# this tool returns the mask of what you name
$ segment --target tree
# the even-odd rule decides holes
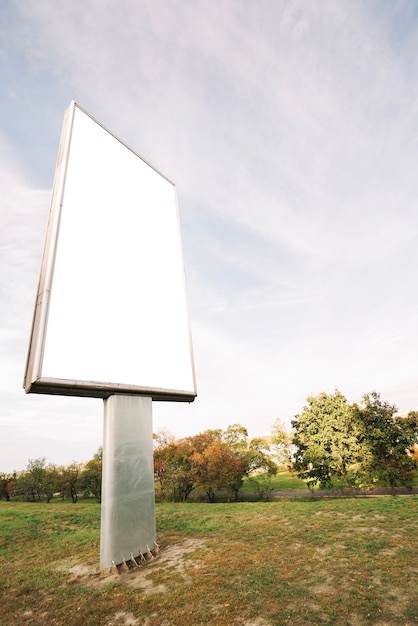
[[[5,474],[0,474],[0,499],[3,498],[7,500],[5,501],[10,501],[10,497],[14,494],[14,484],[16,476],[13,476]]]
[[[16,492],[25,496],[26,500],[33,501],[40,500],[43,492],[43,484],[45,469],[46,457],[36,459],[30,459],[27,464],[25,470],[19,474],[16,483]]]
[[[234,424],[227,427],[226,431],[218,430],[209,430],[188,439],[195,451],[193,458],[197,472],[196,479],[199,487],[204,489],[210,502],[214,502],[216,490],[225,490],[229,497],[237,501],[244,477],[258,470],[267,472],[269,476],[277,472],[277,466],[268,454],[269,444],[267,438],[254,438],[249,441],[247,428],[239,424]]]
[[[268,441],[262,438],[248,440],[248,432],[242,425],[235,424],[224,430],[209,430],[188,438],[177,440],[166,433],[154,434],[154,472],[161,497],[181,501],[185,501],[196,487],[204,489],[210,501],[214,501],[216,490],[224,490],[233,498],[237,500],[244,476],[258,468],[270,473],[277,471],[276,466],[267,453]]]
[[[284,465],[291,472],[293,468],[293,456],[295,451],[292,443],[294,435],[292,431],[287,430],[283,421],[279,418],[277,418],[273,425],[272,432],[270,439],[273,455],[279,464]]]
[[[97,501],[101,502],[102,472],[102,448],[98,448],[100,449],[94,454],[93,459],[87,462],[81,472],[80,479],[80,487],[85,495],[89,495],[91,494],[96,497]]]
[[[323,392],[316,396],[309,396],[301,414],[296,416],[291,425],[295,430],[293,442],[296,448],[295,457],[295,466],[298,476],[307,482],[310,489],[319,483],[320,487],[327,489],[334,487],[353,489],[356,483],[356,475],[353,469],[355,463],[359,460],[360,450],[356,417],[343,394],[337,390],[332,396]]]
[[[215,491],[225,489],[236,501],[238,498],[238,492],[242,485],[242,479],[246,472],[244,461],[233,454],[226,443],[218,439],[214,439],[201,451],[195,450],[192,458],[195,469],[196,480],[199,487],[204,489],[210,502],[214,502],[215,498]]]
[[[196,469],[192,458],[194,451],[188,439],[178,440],[175,439],[166,445],[163,444],[154,448],[154,475],[160,486],[160,496],[178,502],[186,501],[196,485]]]
[[[411,453],[412,459],[413,457],[415,461],[417,466],[418,466],[418,444],[414,444],[413,451],[412,449]]]
[[[59,472],[56,466],[50,463],[45,469],[43,477],[43,481],[42,488],[43,494],[46,498],[47,502],[49,503],[53,497],[54,493],[56,493],[59,489]]]
[[[248,433],[247,429],[243,426],[239,424],[235,423],[236,424],[229,425],[223,433],[221,430],[221,439],[226,443],[230,450],[238,456],[241,454],[244,454],[248,447]]]
[[[242,457],[245,463],[246,471],[247,475],[254,473],[266,472],[270,477],[276,474],[278,468],[270,453],[271,445],[268,437],[256,437],[249,440],[247,449]]]
[[[262,437],[248,438],[248,432],[246,428],[239,424],[234,424],[227,427],[221,436],[221,440],[226,443],[231,453],[234,457],[240,459],[244,464],[246,476],[256,471],[264,471],[270,474],[277,473],[277,467],[270,455],[270,443],[268,438]]]
[[[73,503],[77,503],[78,497],[78,489],[80,486],[80,465],[74,462],[68,466],[64,466],[59,469],[59,487],[58,491],[60,491],[63,498],[68,494],[71,498]]]
[[[27,500],[32,501],[40,500],[44,495],[49,503],[53,495],[58,489],[58,477],[57,468],[53,465],[46,466],[46,457],[35,459],[29,459],[26,470],[19,474],[15,483],[15,490],[17,494],[21,494],[25,496]]]
[[[393,496],[398,485],[411,488],[416,468],[416,462],[413,456],[414,452],[414,446],[418,441],[418,412],[411,412],[405,417],[396,415],[397,407],[381,400],[378,392],[374,391],[370,394],[363,395],[361,406],[355,405],[354,410],[359,427],[359,438],[362,448],[362,469],[368,475],[370,483],[375,484],[378,480],[390,486]]]

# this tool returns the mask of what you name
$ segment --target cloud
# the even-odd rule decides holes
[[[100,445],[101,425],[99,420],[97,432],[94,424],[95,414],[100,413],[100,401],[94,409],[87,400],[25,396],[23,389],[23,379],[31,326],[51,191],[33,188],[14,150],[0,136],[0,164],[2,195],[0,214],[2,225],[0,236],[0,264],[3,269],[0,279],[0,300],[1,314],[0,349],[2,356],[0,363],[0,389],[2,398],[1,435],[3,446],[1,471],[24,468],[30,447],[30,459],[48,454],[48,461],[59,458],[58,450],[65,457],[64,453],[69,441],[75,441],[72,451],[68,450],[69,462],[73,459],[78,447],[84,454],[77,460],[84,460],[87,449],[95,451],[92,442],[96,434],[96,448]],[[86,438],[88,446],[84,442]]]
[[[262,434],[278,414],[287,421],[300,410],[306,395],[337,387],[353,401],[375,388],[405,410],[417,404],[413,399],[417,351],[415,272],[418,260],[418,221],[415,204],[418,191],[416,164],[418,158],[416,19],[411,8],[403,2],[369,4],[326,0],[320,3],[255,1],[167,2],[160,0],[105,2],[85,0],[81,9],[76,3],[39,0],[35,3],[16,3],[9,18],[7,59],[15,55],[14,79],[6,81],[8,116],[13,132],[5,131],[1,151],[3,194],[2,260],[10,270],[1,280],[6,313],[2,336],[7,354],[20,355],[5,368],[4,380],[13,386],[26,351],[23,328],[29,329],[49,199],[49,191],[63,111],[73,97],[177,184],[200,397],[189,407],[160,404],[154,408],[155,420],[185,433],[238,421]],[[58,405],[58,399],[33,400],[67,416],[83,412],[82,404]],[[30,121],[25,128],[43,141],[23,140],[17,132],[25,114]],[[30,145],[49,146],[38,160]],[[43,173],[42,184],[33,183],[33,170]],[[101,408],[85,410],[96,420]],[[14,135],[19,157],[9,148]],[[19,404],[18,419],[28,420]],[[28,107],[31,95],[39,106]]]
[[[0,256],[1,266],[6,269],[2,273],[0,280],[2,317],[2,339],[13,350],[20,350],[23,337],[29,333],[38,273],[42,251],[43,239],[49,201],[49,192],[32,188],[26,185],[22,168],[14,152],[0,135],[0,172],[2,192],[2,200],[0,206],[0,215],[2,223],[0,238]],[[11,374],[11,364],[3,361],[4,373],[1,377],[1,385]],[[32,283],[33,293],[29,292]]]

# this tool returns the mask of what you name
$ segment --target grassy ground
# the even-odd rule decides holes
[[[267,478],[266,474],[255,475],[253,479],[249,478],[244,480],[243,491],[250,491],[254,489],[253,480],[257,481],[261,487],[267,490],[278,491],[301,490],[307,490],[307,486],[305,482],[297,477],[296,473],[292,474],[287,471],[278,471],[276,475]]]
[[[360,625],[364,624],[395,625],[418,624],[418,553],[417,530],[418,496],[338,500],[284,500],[269,502],[226,504],[157,504],[157,524],[162,553],[148,564],[121,575],[99,576],[98,571],[100,507],[96,502],[62,503],[0,503],[0,625],[5,626],[22,625],[145,626],[220,625],[269,626],[285,624]]]
[[[259,481],[261,485],[274,491],[307,490],[308,488],[306,483],[301,479],[297,477],[296,473],[291,474],[289,471],[282,470],[277,472],[277,474],[271,477],[267,478],[267,476],[263,474],[254,476],[255,480]],[[247,486],[249,491],[253,488],[251,484],[251,478],[247,478],[244,481],[243,491]],[[418,471],[417,469],[413,483],[414,486],[418,486]],[[381,483],[377,482],[376,487],[387,486],[384,482]]]
[[[248,478],[244,479],[243,487],[242,491],[249,493],[253,492],[256,496],[257,488],[257,482],[259,489],[264,492],[264,497],[271,492],[290,491],[307,491],[308,489],[307,484],[301,479],[297,477],[296,473],[291,474],[289,471],[281,470],[276,475],[269,477],[265,474],[255,474],[253,478]],[[418,487],[418,471],[417,469],[413,483],[413,487]],[[378,483],[374,487],[387,487],[386,483]],[[317,491],[320,487],[316,486],[313,490]],[[346,488],[346,493],[349,493]]]

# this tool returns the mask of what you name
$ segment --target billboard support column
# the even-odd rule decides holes
[[[131,395],[114,394],[104,400],[104,424],[100,554],[100,569],[110,568],[113,562],[118,565],[132,556],[136,557],[154,547],[156,537],[153,455],[152,401],[150,397]]]

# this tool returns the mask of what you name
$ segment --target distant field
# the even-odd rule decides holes
[[[268,479],[265,474],[256,475],[252,478],[244,480],[243,490],[254,490],[254,480],[260,483],[261,487],[265,486],[266,489],[270,489],[274,491],[303,490],[307,490],[307,486],[305,482],[298,478],[296,474],[292,474],[287,471],[280,471],[275,475]]]
[[[418,496],[332,500],[295,499],[266,502],[227,504],[157,504],[157,525],[162,554],[146,565],[121,575],[100,577],[98,573],[100,505],[92,501],[39,503],[0,502],[0,577],[1,599],[0,624],[7,626],[26,624],[31,626],[60,625],[109,626],[113,625],[172,626],[209,624],[215,625],[274,626],[283,624],[334,625],[410,625],[418,623],[418,549],[417,534]]]
[[[255,487],[254,481],[258,482],[261,488],[265,488],[266,491],[289,491],[298,490],[307,491],[308,487],[304,481],[297,477],[296,473],[292,474],[288,471],[279,471],[276,475],[268,478],[265,474],[255,475],[253,479],[249,478],[244,480],[243,491],[254,491]],[[415,478],[413,482],[413,486],[418,486],[418,469],[415,474]],[[376,487],[385,486],[385,483],[376,483]]]

